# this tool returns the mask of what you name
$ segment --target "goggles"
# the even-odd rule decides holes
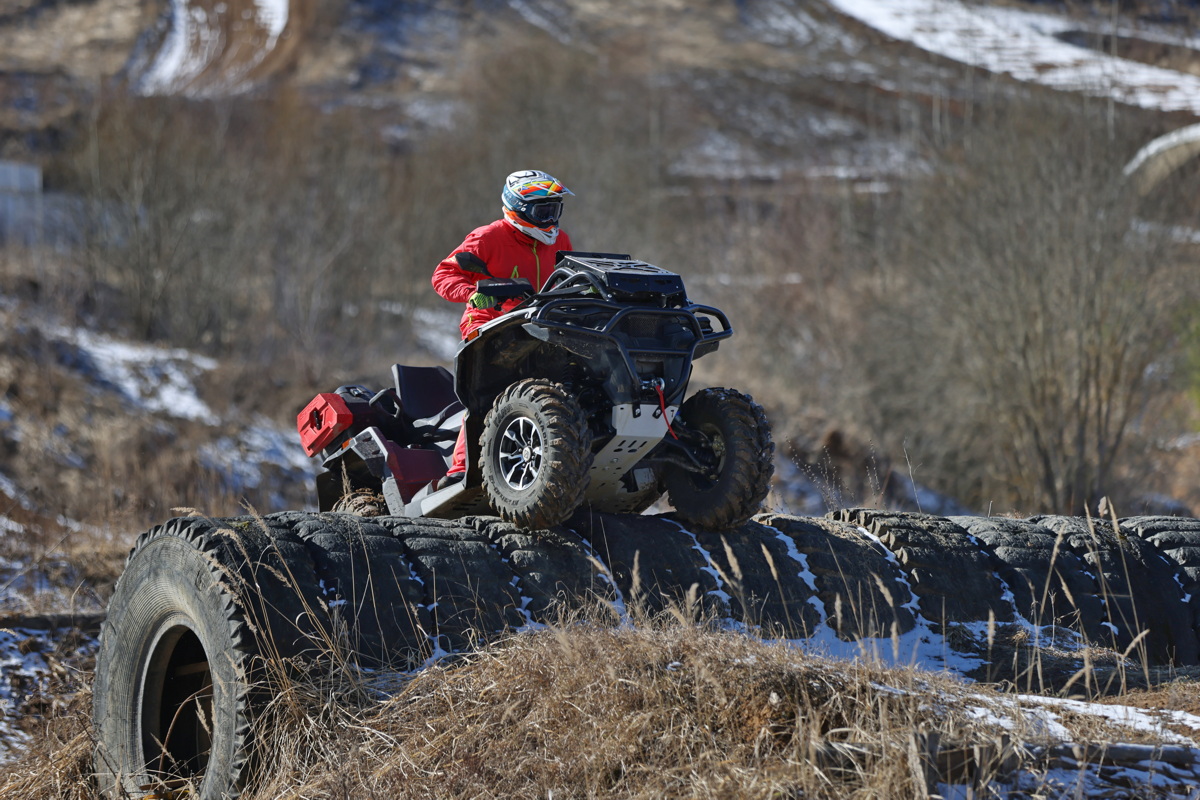
[[[539,226],[557,225],[561,216],[563,204],[561,199],[530,202],[526,208],[525,213],[529,220]]]

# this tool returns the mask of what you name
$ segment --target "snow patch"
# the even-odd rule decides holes
[[[678,177],[775,181],[782,177],[784,170],[779,163],[767,163],[756,150],[736,140],[732,135],[719,130],[711,129],[704,132],[698,142],[684,151],[676,161],[668,166],[668,172]]]
[[[1130,177],[1150,161],[1166,151],[1186,145],[1200,144],[1200,124],[1195,124],[1171,132],[1155,139],[1141,149],[1128,164],[1124,167],[1123,172],[1126,177]]]
[[[0,473],[0,493],[2,493],[14,501],[23,509],[27,511],[33,511],[34,507],[33,503],[29,500],[26,492],[20,488],[16,482],[4,474]]]
[[[266,31],[269,38],[265,48],[272,49],[286,27],[289,16],[289,0],[255,0],[256,9],[255,14],[258,25]]]
[[[16,423],[15,413],[5,400],[0,400],[0,437],[13,442],[18,442],[22,441],[22,434]]]
[[[1079,29],[1078,22],[1050,14],[984,5],[968,5],[958,0],[829,0],[837,10],[898,40],[907,41],[926,51],[999,74],[1061,90],[1078,91],[1145,108],[1200,113],[1200,77],[1168,69],[1156,67],[1078,47],[1061,40],[1058,36]]]
[[[1194,740],[1170,730],[1171,726],[1188,728],[1200,732],[1200,716],[1181,711],[1141,708],[1035,695],[1019,695],[1013,700],[1014,706],[1033,706],[1039,709],[1056,709],[1060,711],[1086,715],[1103,719],[1111,724],[1129,728],[1138,732],[1150,734],[1158,738],[1158,744],[1169,743],[1192,746]]]
[[[185,90],[227,51],[246,46],[244,42],[229,40],[223,20],[230,11],[225,3],[216,3],[211,10],[192,4],[191,0],[172,0],[166,37],[149,67],[138,83],[137,91],[145,96]],[[255,9],[242,12],[243,20],[250,22],[267,37],[247,61],[218,78],[219,86],[235,91],[245,88],[242,84],[247,73],[266,59],[285,31],[289,17],[289,0],[253,0]],[[236,30],[245,23],[235,23],[232,29]]]
[[[417,340],[425,349],[438,358],[447,362],[453,362],[462,343],[459,326],[461,310],[436,310],[421,308],[415,308],[410,312],[414,322],[413,331]]]
[[[827,29],[817,24],[812,17],[795,4],[781,0],[768,0],[768,2],[758,3],[745,20],[746,27],[762,41],[767,44],[779,46],[788,45],[808,45],[813,43],[819,33],[825,33]]]
[[[547,33],[563,45],[571,45],[571,38],[568,33],[564,20],[565,15],[557,2],[544,2],[544,0],[509,0],[509,5],[529,24]]]
[[[172,0],[169,28],[166,38],[148,70],[139,83],[138,90],[143,95],[163,94],[182,86],[199,75],[203,70],[218,54],[222,45],[222,38],[218,28],[210,24],[206,12],[200,8],[190,8],[188,0]]]
[[[198,457],[204,467],[221,475],[227,487],[236,494],[261,486],[265,481],[264,469],[273,468],[293,477],[289,480],[313,486],[316,473],[313,462],[304,454],[294,430],[285,430],[264,417],[258,417],[235,435],[222,437],[199,448]],[[272,498],[272,505],[281,506],[286,503],[282,497]]]
[[[171,349],[121,342],[104,335],[85,330],[52,326],[46,331],[49,335],[76,348],[83,358],[75,366],[85,373],[89,373],[121,394],[136,407],[144,411],[217,424],[219,420],[211,409],[198,396],[193,380],[201,374],[217,368],[217,362],[184,349]]]

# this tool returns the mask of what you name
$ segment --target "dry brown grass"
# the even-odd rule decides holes
[[[971,711],[1012,701],[989,689],[923,670],[829,660],[708,626],[657,620],[635,628],[572,624],[516,635],[476,653],[441,662],[413,676],[388,698],[375,701],[360,675],[293,686],[279,695],[263,722],[270,764],[248,797],[349,798],[371,796],[406,798],[905,797],[922,796],[912,761],[928,735],[939,738],[943,753],[978,746],[998,748],[1005,731]],[[1084,742],[1153,741],[1153,736],[1114,729],[1095,716],[1065,713],[1061,718]],[[1011,711],[1013,738],[1029,745],[1049,744],[1036,721]],[[983,760],[972,769],[996,769],[998,765]]]
[[[838,671],[785,649],[692,627],[633,631],[580,627],[540,633],[478,657],[460,667],[429,672],[379,709],[379,727],[395,741],[421,744],[385,750],[363,761],[364,770],[356,779],[382,792],[404,796],[538,796],[649,797],[812,796],[832,789],[808,763],[808,745],[829,738],[904,744],[920,716],[914,699],[872,691],[860,670]],[[870,775],[850,775],[836,781],[839,796],[850,796],[878,780],[880,785],[903,785],[908,777],[880,762]],[[324,775],[310,785],[321,796],[340,796],[337,784]],[[909,685],[911,676],[895,674],[890,679]]]
[[[89,800],[96,795],[90,778],[93,743],[90,724],[91,694],[87,690],[77,693],[67,705],[26,730],[31,736],[30,745],[19,759],[0,768],[0,798],[10,799],[23,798],[55,798],[59,800]]]
[[[456,656],[403,676],[315,666],[275,682],[272,700],[257,722],[262,748],[246,800],[286,797],[313,798],[741,798],[762,797],[863,798],[922,796],[923,765],[966,770],[960,780],[988,780],[1013,766],[1013,752],[1034,776],[1047,768],[1047,728],[1027,712],[1038,704],[951,677],[916,669],[824,659],[781,644],[668,618],[615,627],[579,622],[515,634],[471,654]],[[23,758],[0,769],[0,798],[91,798],[89,694],[80,690],[63,711],[29,728],[33,741]],[[1067,708],[1054,713],[1078,743],[1162,743],[1152,733],[1124,728]]]

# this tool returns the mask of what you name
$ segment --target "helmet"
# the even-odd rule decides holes
[[[573,193],[547,173],[537,170],[523,170],[509,174],[502,192],[505,219],[520,231],[546,244],[554,244],[559,232],[558,226],[564,197]]]

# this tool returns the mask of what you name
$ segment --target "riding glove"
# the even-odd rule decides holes
[[[494,307],[499,302],[497,298],[483,294],[479,292],[475,292],[469,297],[468,301],[473,307],[482,309]]]

